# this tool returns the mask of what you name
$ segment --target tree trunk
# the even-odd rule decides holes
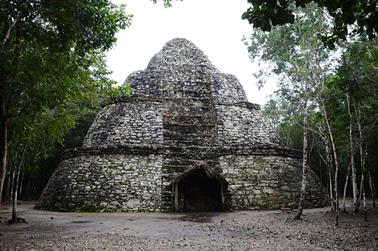
[[[335,220],[335,226],[339,227],[339,216],[340,214],[338,190],[338,177],[339,167],[337,154],[335,145],[334,141],[331,127],[329,122],[328,115],[326,109],[325,104],[323,100],[321,100],[321,103],[322,111],[327,128],[328,134],[330,140],[333,157],[334,165],[335,165],[334,184],[335,207],[335,211],[336,215]]]
[[[353,198],[354,210],[354,214],[357,215],[359,210],[358,201],[358,190],[357,183],[356,170],[354,160],[354,154],[353,135],[353,129],[352,125],[353,121],[353,116],[351,110],[349,93],[346,94],[348,112],[349,118],[349,135],[350,155],[350,162],[352,174],[352,180]]]
[[[18,190],[20,171],[20,167],[19,164],[16,168],[15,166],[14,174],[14,180],[12,202],[12,217],[11,221],[12,223],[16,223],[17,221],[17,204]],[[21,166],[21,163],[20,164]]]
[[[340,212],[339,203],[338,188],[338,184],[337,186],[338,180],[338,173],[339,169],[338,164],[336,165],[335,163],[335,174],[334,179],[335,179],[334,183],[335,199],[335,210],[336,214],[335,221],[335,226],[338,227],[339,225],[339,220]]]
[[[365,180],[364,170],[361,170],[360,186],[360,192],[358,197],[357,204],[358,212],[360,209],[361,202],[363,198],[363,192],[364,188]]]
[[[373,183],[372,180],[370,171],[368,171],[369,187],[370,187],[371,195],[373,206],[374,209],[375,207],[375,188]]]
[[[343,197],[343,212],[346,212],[346,207],[345,203],[346,197],[347,188],[349,179],[350,171],[350,165],[348,165],[347,173],[344,186]]]
[[[302,178],[302,182],[300,194],[300,198],[298,206],[297,214],[295,215],[294,219],[300,219],[301,216],[303,211],[303,204],[305,199],[306,185],[307,181],[308,165],[308,154],[309,156],[308,147],[308,107],[307,100],[305,100],[304,105],[304,109],[303,130],[303,149]]]
[[[331,170],[330,168],[328,172],[329,178],[329,191],[331,203],[331,211],[334,212],[335,210],[335,202],[333,196],[333,187],[332,183],[333,183]]]
[[[333,187],[332,170],[332,156],[329,145],[330,144],[328,138],[327,140],[328,136],[325,140],[326,140],[325,145],[326,154],[328,171],[329,185],[329,191],[331,203],[331,211],[334,212],[335,210],[335,203],[333,193]]]
[[[5,115],[5,106],[3,103],[0,113],[0,159],[1,157],[0,164],[0,204],[1,206],[2,199],[4,182],[6,173],[7,158],[8,146],[7,138],[8,130],[8,120]]]
[[[359,139],[360,137],[359,144],[360,157],[361,167],[361,176],[360,191],[361,189],[360,195],[358,201],[358,209],[360,206],[361,201],[363,198],[364,202],[364,210],[365,220],[367,220],[367,214],[365,206],[366,206],[366,197],[365,192],[366,194],[365,183],[365,178],[366,168],[365,168],[367,152],[366,151],[366,147],[364,150],[364,140],[362,128],[361,119],[361,114],[360,109],[355,107],[354,105],[355,109],[357,126],[359,134]]]
[[[366,196],[365,191],[365,187],[364,185],[362,189],[363,191],[363,201],[364,215],[364,219],[366,223],[367,221],[367,211]]]
[[[19,189],[18,190],[19,198],[23,198],[22,194],[23,190],[23,183],[25,171],[21,170],[20,173]]]
[[[21,158],[20,159],[18,163],[19,164],[15,166],[14,173],[14,182],[12,192],[13,190],[12,203],[12,218],[10,222],[12,223],[16,223],[18,218],[17,215],[17,206],[18,194],[19,184],[20,172],[23,165],[27,147],[25,145],[22,150]]]
[[[1,48],[3,49],[6,45],[10,37],[10,35],[15,26],[18,21],[18,20],[20,17],[21,12],[19,11],[18,11],[16,16],[14,20],[9,26],[6,33],[4,38],[2,42]]]

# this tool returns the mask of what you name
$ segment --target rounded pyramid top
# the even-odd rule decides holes
[[[194,44],[186,39],[182,38],[174,38],[166,43],[161,50],[153,56],[145,70],[132,73],[126,80],[135,91],[133,97],[153,98],[162,99],[193,99],[210,98],[216,102],[229,103],[246,102],[247,100],[245,93],[240,83],[235,76],[221,72],[215,68],[203,51]]]
[[[174,38],[167,42],[166,43],[164,47],[162,49],[171,47],[176,48],[194,48],[198,50],[200,49],[195,45],[195,44],[184,38]]]
[[[174,38],[166,43],[163,47],[161,51],[154,55],[154,56],[150,61],[147,69],[151,69],[168,67],[172,68],[179,67],[187,65],[198,66],[205,66],[213,71],[217,71],[203,51],[194,44],[188,40],[183,38]]]

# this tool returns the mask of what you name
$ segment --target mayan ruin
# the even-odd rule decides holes
[[[116,103],[107,104],[95,119],[86,136],[81,148],[67,151],[61,163],[49,181],[42,195],[38,206],[42,209],[71,211],[208,211],[295,208],[298,202],[301,183],[301,152],[285,148],[281,145],[278,135],[264,119],[259,105],[248,102],[244,91],[236,76],[223,73],[216,69],[201,50],[186,39],[177,38],[170,41],[153,57],[145,70],[134,72],[126,80],[135,90],[133,95]],[[310,170],[305,205],[309,207],[318,207],[327,205],[327,198],[318,177]]]

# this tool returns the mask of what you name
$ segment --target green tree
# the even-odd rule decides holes
[[[316,150],[311,153],[318,155],[317,160],[321,159],[327,168],[329,180],[328,184],[331,191],[335,188],[344,185],[344,197],[346,196],[348,183],[352,182],[355,202],[354,210],[359,210],[360,204],[364,204],[365,217],[367,212],[365,200],[365,194],[370,194],[375,204],[374,198],[376,191],[378,170],[377,166],[378,160],[375,154],[378,150],[377,140],[378,130],[378,117],[376,113],[378,106],[378,85],[378,72],[376,68],[378,61],[378,46],[376,38],[369,41],[358,41],[348,43],[340,61],[340,65],[334,73],[328,77],[317,93],[316,98],[313,103],[316,107],[311,111],[310,127],[317,129],[311,136],[311,141],[316,141],[317,134],[321,139]],[[277,130],[282,138],[291,146],[298,141],[299,120],[295,118],[300,112],[296,109],[298,106],[276,93],[274,97],[264,107],[264,113],[277,122]],[[338,182],[332,182],[334,174],[339,176]],[[338,173],[333,169],[336,165],[341,167]],[[330,193],[331,199],[337,194]],[[353,144],[354,151],[350,151]],[[355,170],[351,170],[354,164]]]
[[[252,6],[243,13],[242,18],[247,20],[256,27],[261,29],[264,31],[270,31],[273,26],[286,24],[295,22],[296,13],[296,9],[305,7],[310,3],[315,3],[321,7],[326,9],[329,15],[335,20],[332,31],[319,31],[319,34],[323,35],[328,44],[333,46],[338,39],[346,40],[348,35],[353,35],[366,36],[370,39],[378,36],[378,2],[375,0],[368,1],[346,0],[331,1],[323,0],[285,0],[273,1],[267,0],[263,1],[259,0],[247,0]]]
[[[350,43],[342,59],[342,64],[338,70],[338,77],[335,85],[347,96],[348,112],[350,120],[350,127],[354,126],[355,130],[350,130],[350,138],[354,137],[356,143],[359,160],[356,164],[360,165],[360,177],[359,196],[355,200],[355,213],[357,214],[359,210],[361,200],[364,195],[366,190],[365,177],[368,178],[370,189],[373,199],[375,193],[374,185],[371,173],[376,174],[376,162],[371,159],[377,149],[372,141],[374,135],[377,131],[377,127],[378,117],[375,112],[378,107],[378,84],[378,70],[376,66],[378,63],[378,40],[374,39],[370,41],[362,41]],[[355,153],[352,150],[350,154],[352,162]],[[350,163],[354,167],[354,163]]]
[[[7,162],[8,150],[9,132],[15,124],[11,122],[27,114],[38,119],[40,111],[52,111],[64,108],[69,104],[82,102],[93,97],[103,83],[97,80],[101,79],[103,52],[110,48],[116,40],[115,35],[117,31],[129,26],[130,16],[125,15],[123,6],[116,6],[107,0],[91,1],[59,1],[55,0],[5,1],[1,0],[0,5],[1,10],[0,17],[0,62],[0,73],[2,77],[0,85],[0,202],[1,199]],[[33,126],[35,122],[29,124],[25,123],[26,129]]]
[[[16,223],[18,219],[17,216],[17,204],[19,181],[20,174],[22,170],[27,163],[28,159],[41,158],[37,156],[44,156],[53,145],[56,142],[61,141],[66,131],[73,126],[76,115],[69,110],[62,107],[57,107],[52,110],[45,108],[35,112],[21,115],[13,119],[10,123],[9,140],[9,148],[10,166],[13,172],[12,179],[12,202],[13,206],[11,223]]]
[[[296,18],[292,24],[275,27],[269,32],[265,32],[258,29],[253,30],[250,40],[246,41],[251,59],[269,64],[273,73],[277,74],[280,78],[279,85],[279,90],[280,96],[293,104],[297,104],[298,110],[302,110],[303,121],[302,125],[303,129],[303,177],[299,205],[296,218],[300,218],[303,210],[303,204],[306,188],[306,181],[309,165],[309,119],[316,94],[323,84],[326,76],[332,69],[331,65],[330,52],[318,38],[314,34],[323,31],[329,30],[330,27],[323,12],[314,3],[304,8],[299,8],[295,13]],[[264,84],[264,81],[269,73],[264,69],[259,72],[258,77],[260,84]]]
[[[303,119],[301,108],[297,103],[288,101],[285,95],[281,95],[280,91],[275,93],[275,94],[271,96],[267,102],[263,107],[262,111],[264,115],[270,122],[275,128],[280,137],[282,143],[286,146],[293,149],[303,149],[303,127],[302,123]]]

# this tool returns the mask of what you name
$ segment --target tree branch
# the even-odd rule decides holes
[[[13,29],[18,21],[20,17],[21,13],[22,12],[18,11],[15,18],[13,22],[9,27],[3,40],[2,44],[2,48],[4,48],[5,47],[7,42],[8,42],[10,35]]]

